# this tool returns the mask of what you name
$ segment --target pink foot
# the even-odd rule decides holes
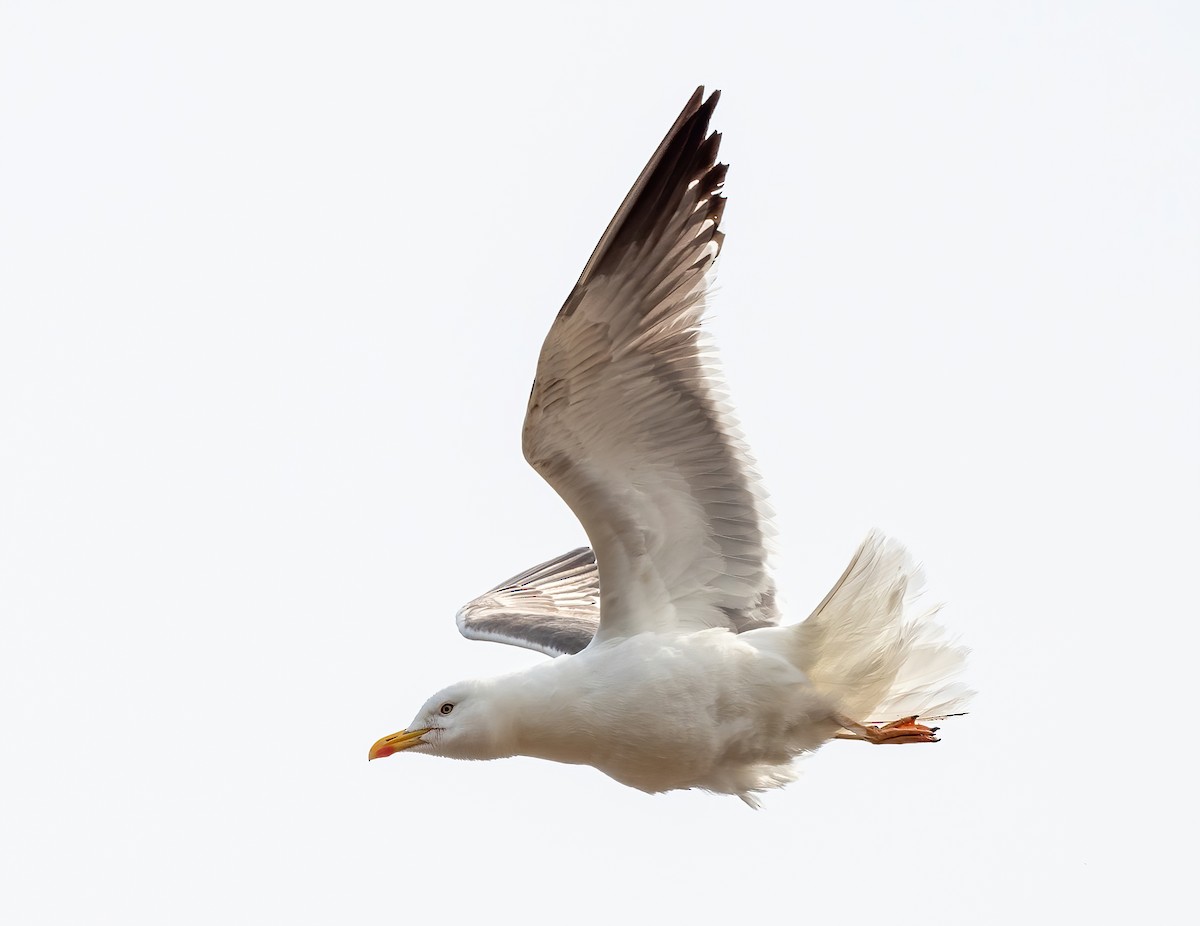
[[[940,741],[935,734],[939,728],[918,724],[916,715],[880,725],[865,725],[842,718],[838,718],[848,732],[844,734],[838,734],[838,738],[856,739],[876,744],[931,743]]]
[[[911,716],[879,726],[867,726],[867,736],[875,744],[894,744],[932,742],[938,742],[939,738],[935,734],[939,728],[931,727],[917,723],[917,716]]]

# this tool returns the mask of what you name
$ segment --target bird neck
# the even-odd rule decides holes
[[[489,698],[494,710],[493,722],[498,742],[508,755],[523,755],[573,764],[593,764],[600,745],[597,741],[595,707],[589,698],[588,685],[579,685],[573,657],[563,656],[523,671],[493,679]]]

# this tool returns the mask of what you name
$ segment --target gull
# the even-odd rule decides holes
[[[464,637],[522,646],[556,657],[510,674],[455,683],[430,697],[403,731],[379,739],[368,752],[371,760],[403,751],[479,761],[521,755],[593,767],[621,783],[652,794],[686,788],[733,795],[756,807],[761,793],[795,780],[797,759],[836,738],[879,744],[937,743],[936,728],[920,722],[960,713],[970,694],[958,681],[967,650],[950,642],[921,598],[922,574],[901,543],[872,530],[824,600],[800,624],[780,625],[771,561],[772,515],[701,325],[714,267],[725,236],[720,230],[727,165],[716,162],[721,135],[708,131],[720,91],[704,99],[703,86],[695,91],[620,206],[550,328],[542,348],[523,426],[523,455],[578,517],[590,543],[508,579],[461,609],[456,620]]]

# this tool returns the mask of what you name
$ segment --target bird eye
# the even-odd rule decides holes
[[[446,715],[450,714],[454,708],[454,704],[447,702],[441,705],[439,710],[441,714]]]

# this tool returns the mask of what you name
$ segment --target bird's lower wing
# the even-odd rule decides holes
[[[466,605],[458,612],[457,623],[461,633],[469,639],[499,642],[535,650],[553,656],[575,653],[587,646],[595,634],[600,618],[599,582],[595,556],[590,548],[582,547],[571,551],[512,577]]]

